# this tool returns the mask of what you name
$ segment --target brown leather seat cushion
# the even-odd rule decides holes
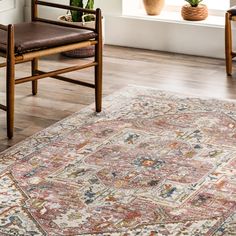
[[[236,16],[236,6],[234,6],[230,8],[227,12],[229,12],[232,16]]]
[[[21,54],[29,51],[33,51],[41,49],[64,45],[83,41],[95,38],[97,34],[92,31],[88,30],[71,28],[67,27],[59,26],[51,24],[38,22],[32,22],[28,23],[15,24],[15,54]],[[5,31],[0,30],[0,51],[6,52],[7,39],[7,35]]]

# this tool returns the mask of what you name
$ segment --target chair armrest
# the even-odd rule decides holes
[[[235,18],[231,20],[235,20],[236,12],[236,6],[234,6],[227,10],[227,11],[230,15],[230,17]]]
[[[8,31],[6,30],[8,30],[8,26],[0,24],[0,30]]]

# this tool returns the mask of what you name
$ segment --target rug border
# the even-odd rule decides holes
[[[139,89],[144,89],[155,90],[159,92],[167,93],[180,97],[186,98],[186,96],[192,98],[200,99],[205,100],[203,99],[214,100],[212,101],[217,100],[221,102],[231,102],[236,104],[236,99],[222,98],[204,96],[202,97],[196,95],[185,93],[184,94],[179,92],[172,91],[161,89],[160,89],[153,87],[139,85],[129,84],[121,88],[120,88],[112,93],[102,98],[103,102],[117,96],[117,95],[121,94],[122,90],[127,90],[132,88],[133,87]],[[91,107],[95,105],[95,102],[92,103],[79,110],[60,120],[59,120],[45,128],[39,131],[24,139],[10,147],[0,152],[0,157],[10,151],[11,151],[24,143],[46,131],[52,127],[56,126],[61,123],[62,123],[68,119],[69,119],[78,113],[81,113],[87,110],[91,109]],[[94,114],[102,114],[103,111],[100,113],[95,112],[97,111],[93,111]]]

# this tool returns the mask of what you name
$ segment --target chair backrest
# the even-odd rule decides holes
[[[78,24],[69,26],[75,28],[80,28],[85,29],[92,30],[98,34],[100,38],[100,36],[102,33],[102,26],[101,22],[102,18],[101,13],[101,9],[97,8],[98,9],[94,10],[72,6],[60,4],[49,2],[38,0],[31,0],[31,17],[32,21],[41,21],[49,23],[56,24],[64,26],[68,26],[68,23],[64,23],[52,20],[48,20],[40,18],[38,15],[38,5],[44,6],[61,9],[69,10],[80,11],[87,14],[94,14],[95,16],[95,28],[94,30],[88,27],[79,25]]]

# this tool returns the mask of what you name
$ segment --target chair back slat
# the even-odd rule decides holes
[[[89,14],[95,14],[96,12],[95,10],[87,9],[74,6],[72,6],[60,4],[48,2],[43,1],[39,0],[32,0],[33,5],[39,5],[51,7],[62,9],[79,11]]]

